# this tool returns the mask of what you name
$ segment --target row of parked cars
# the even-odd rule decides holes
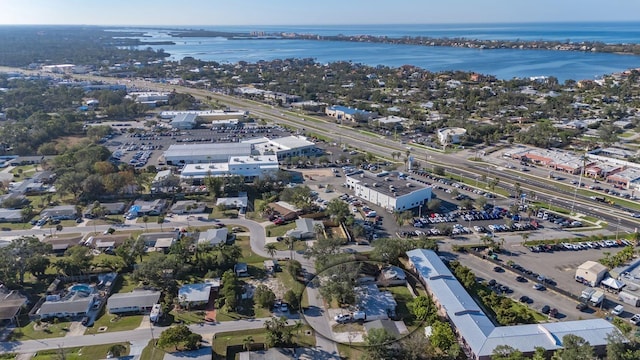
[[[564,227],[580,227],[584,225],[580,221],[574,220],[557,215],[547,212],[540,211],[535,215],[540,219],[547,220],[557,225]]]

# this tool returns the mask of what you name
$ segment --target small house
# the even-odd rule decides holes
[[[110,296],[107,301],[107,309],[110,314],[135,313],[149,313],[152,309],[154,305],[158,303],[161,294],[160,291],[146,290],[136,290],[126,293],[117,293]]]

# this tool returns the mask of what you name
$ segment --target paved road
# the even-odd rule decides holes
[[[169,327],[151,327],[148,329],[143,329],[105,333],[93,335],[69,336],[60,338],[56,338],[37,340],[29,340],[17,342],[4,342],[0,343],[0,352],[31,353],[44,350],[83,346],[87,346],[120,342],[132,342],[147,341],[153,338],[158,338],[162,332]],[[261,318],[250,320],[238,320],[219,323],[215,325],[192,325],[188,327],[194,332],[203,335],[204,340],[211,341],[212,337],[214,333],[249,329],[258,329],[264,327],[264,322],[271,318]],[[293,325],[294,321],[289,320],[289,325]]]
[[[22,353],[62,347],[68,347],[92,345],[125,341],[142,341],[157,337],[165,328],[153,327],[147,330],[136,330],[84,336],[69,336],[62,338],[16,342],[7,342],[0,344],[0,352],[15,352]],[[333,342],[320,334],[331,334],[327,316],[317,316],[318,313],[324,314],[324,307],[321,299],[316,289],[307,288],[311,309],[309,315],[304,317],[310,326],[316,330],[316,354],[318,358],[331,358],[338,355],[337,345]],[[242,226],[248,228],[250,235],[250,244],[253,252],[264,257],[271,257],[264,249],[266,238],[266,232],[264,226],[260,223],[242,218],[235,219],[220,219],[219,222],[228,225]],[[241,320],[220,323],[216,325],[191,326],[193,331],[201,334],[259,328],[263,327],[264,319],[257,319],[253,320]],[[192,226],[212,226],[210,221],[191,220],[187,221],[186,216],[177,216],[168,219],[168,224],[162,224],[166,228],[180,227],[188,224]],[[11,236],[39,236],[43,234],[47,235],[48,231],[37,229],[11,231]],[[142,229],[159,230],[161,225],[152,223],[142,224],[135,223],[119,229],[129,230]],[[303,267],[311,274],[315,271],[313,261],[305,258],[299,253],[294,253],[294,259],[300,261]],[[59,233],[80,233],[87,234],[94,231],[94,226],[88,227],[65,228]],[[290,251],[277,251],[276,257],[290,257]],[[108,225],[100,225],[95,228],[99,233],[111,227]]]

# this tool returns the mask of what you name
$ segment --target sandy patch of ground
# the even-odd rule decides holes
[[[282,299],[284,295],[288,289],[275,277],[268,277],[261,279],[249,279],[245,280],[248,284],[252,285],[254,289],[259,285],[265,285],[274,292],[277,298]]]

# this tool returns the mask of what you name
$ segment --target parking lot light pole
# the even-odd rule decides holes
[[[424,205],[420,204],[419,207],[419,218],[422,218],[422,206]]]

